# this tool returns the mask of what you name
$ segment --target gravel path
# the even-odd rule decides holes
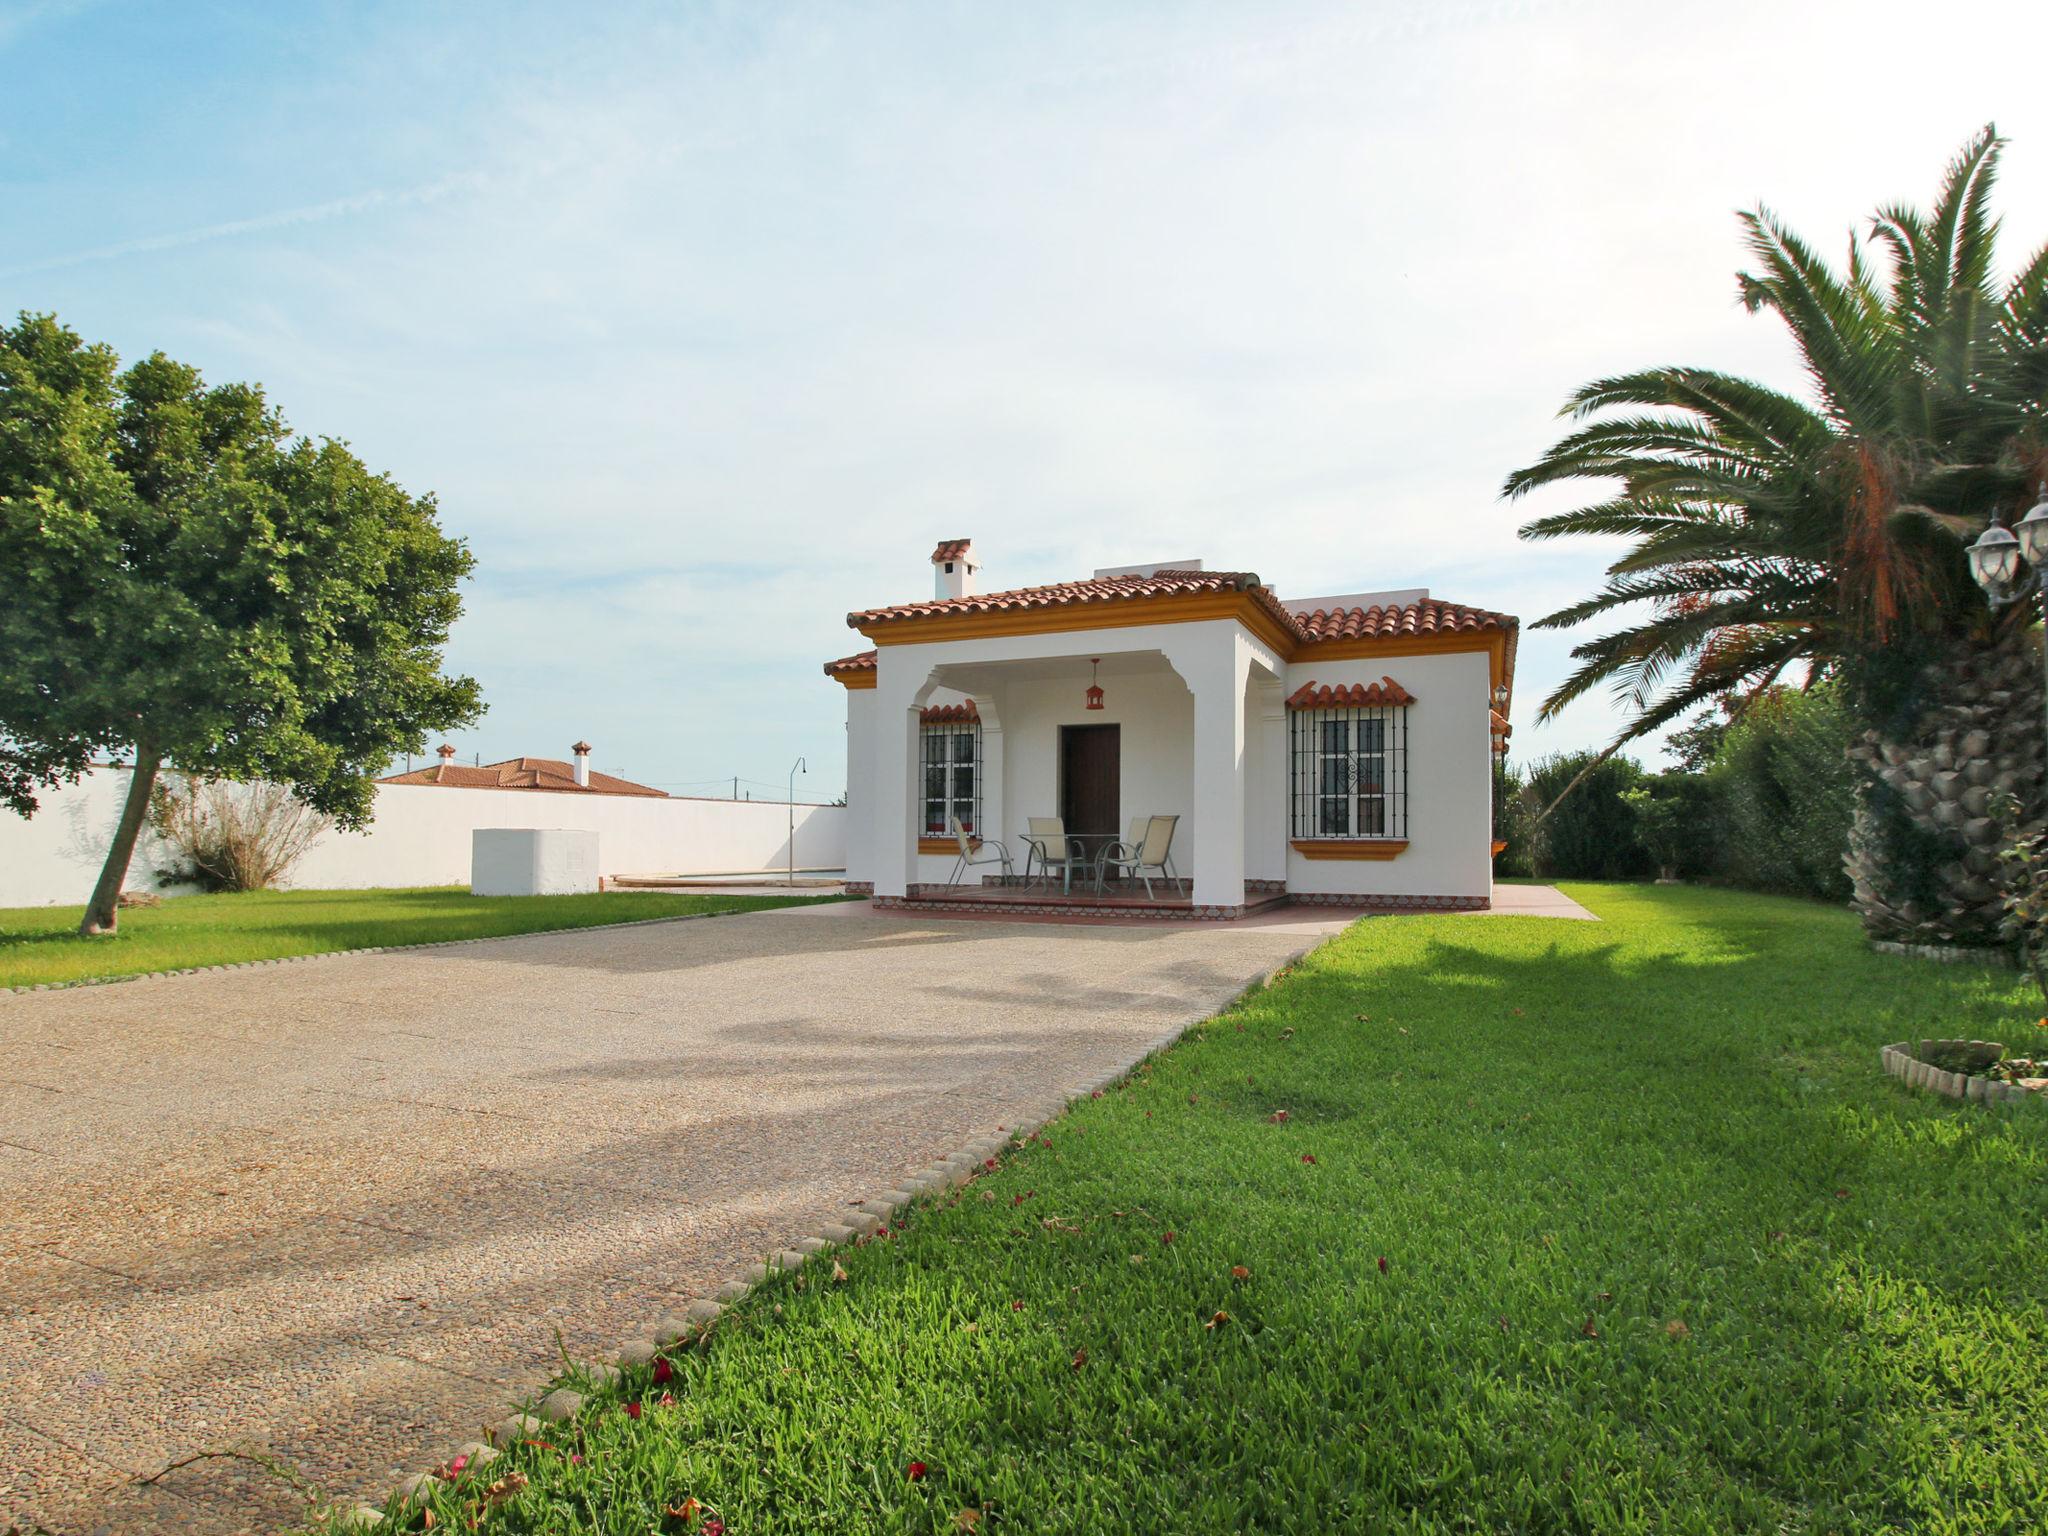
[[[1344,916],[1300,913],[1250,924],[1097,927],[933,922],[874,914],[863,904],[560,934],[0,998],[0,1530],[217,1533],[273,1529],[303,1516],[305,1504],[279,1476],[231,1458],[164,1468],[205,1449],[257,1445],[326,1493],[378,1496],[551,1374],[559,1331],[571,1354],[590,1357],[905,1173],[1127,1061],[1165,1028],[1205,1017],[1254,977],[1344,925]]]

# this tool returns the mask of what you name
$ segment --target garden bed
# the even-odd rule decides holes
[[[1977,1040],[1925,1040],[1885,1045],[1880,1052],[1884,1070],[1913,1086],[1961,1100],[1984,1103],[2010,1103],[2042,1098],[2042,1090],[2048,1087],[2048,1063],[2024,1059],[2015,1063],[2006,1058],[2003,1043]],[[1996,1072],[1998,1067],[2006,1068],[2004,1075]]]

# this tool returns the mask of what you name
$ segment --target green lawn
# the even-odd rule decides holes
[[[158,907],[123,909],[115,936],[83,939],[75,935],[83,907],[0,908],[0,987],[68,981],[365,948],[575,928],[659,917],[757,910],[792,904],[788,898],[633,892],[530,898],[478,898],[457,887],[348,891],[257,892],[171,898]]]
[[[1924,1034],[2023,1037],[2039,1005],[2011,974],[1870,955],[1846,914],[1792,901],[1687,889],[1572,887],[1605,922],[1413,917],[1367,921],[961,1191],[917,1208],[891,1240],[869,1242],[755,1290],[657,1386],[645,1368],[592,1395],[585,1417],[433,1496],[436,1530],[637,1533],[702,1529],[702,1520],[665,1514],[693,1497],[735,1536],[783,1532],[1820,1532],[2015,1533],[2048,1527],[2048,1107],[1986,1109],[1912,1094],[1879,1071],[1879,1044]]]

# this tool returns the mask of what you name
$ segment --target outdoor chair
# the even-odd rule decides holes
[[[960,884],[962,875],[975,866],[998,863],[1007,884],[1012,874],[1012,859],[1007,847],[1000,841],[983,839],[978,849],[956,815],[948,815],[949,833],[957,843],[958,855],[947,882],[950,887]]]
[[[1072,875],[1077,867],[1086,872],[1085,854],[1077,851],[1076,840],[1066,836],[1062,817],[1029,817],[1027,821],[1027,831],[1022,839],[1027,848],[1025,879],[1031,880],[1034,859],[1040,876],[1049,890],[1054,870],[1060,874],[1063,893],[1070,892]]]
[[[1134,821],[1130,842],[1112,844],[1103,854],[1097,868],[1097,885],[1100,890],[1113,870],[1142,881],[1148,899],[1155,899],[1151,878],[1155,873],[1172,884],[1177,892],[1181,884],[1171,865],[1170,848],[1179,817],[1175,815],[1154,815],[1143,820],[1141,833],[1140,823]]]

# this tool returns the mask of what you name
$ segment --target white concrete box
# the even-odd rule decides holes
[[[471,892],[480,896],[522,896],[593,893],[599,890],[598,833],[584,830],[519,828],[477,828],[472,833]]]

